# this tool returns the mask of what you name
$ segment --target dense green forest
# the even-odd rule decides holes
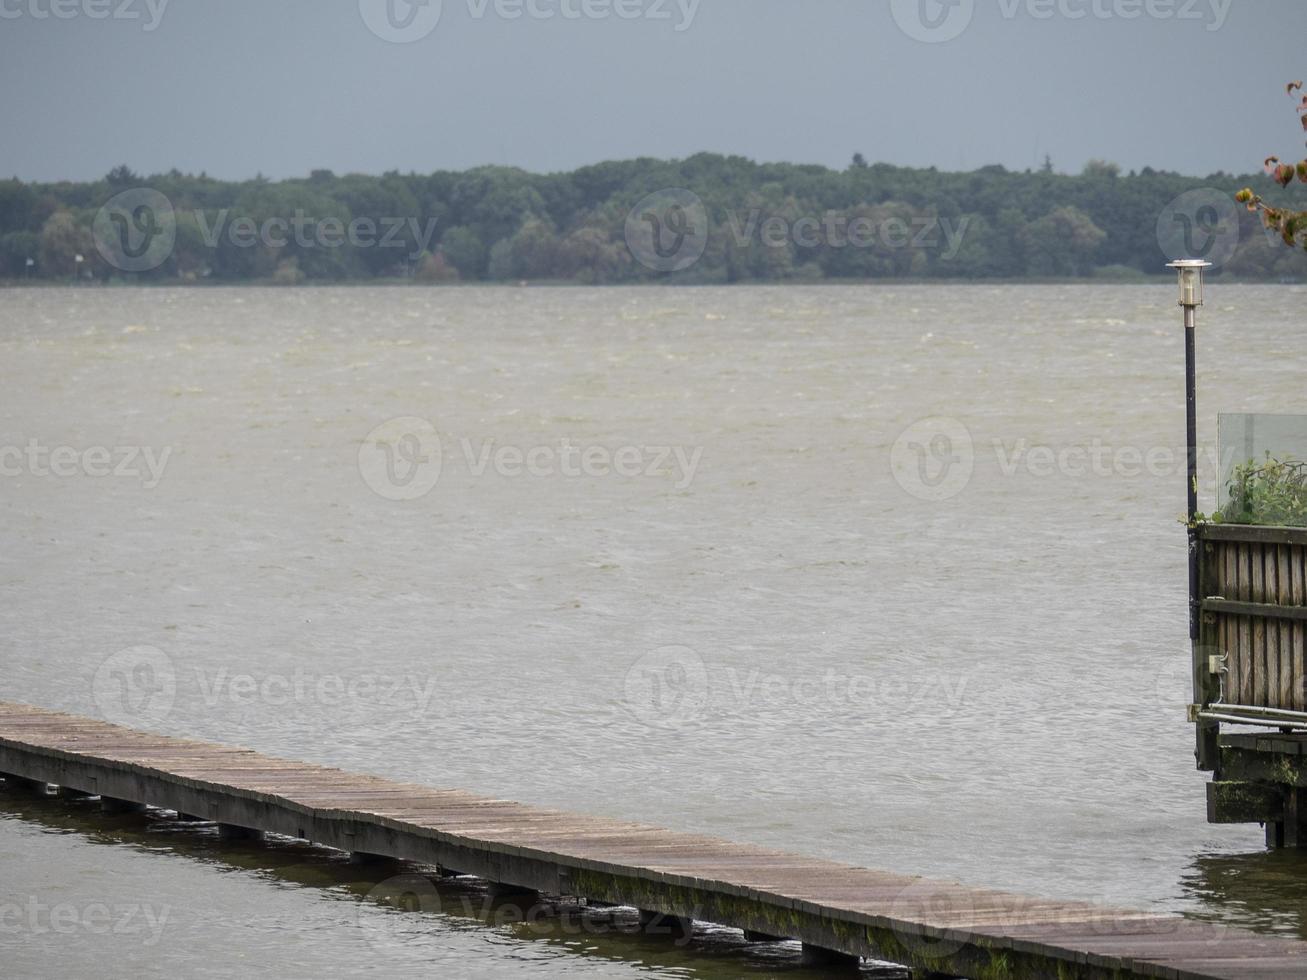
[[[996,165],[965,174],[866,163],[860,155],[842,172],[816,165],[760,164],[738,157],[702,154],[681,161],[637,160],[604,163],[565,173],[538,175],[505,166],[420,174],[344,175],[319,170],[302,179],[229,181],[177,173],[138,175],[121,166],[94,183],[0,181],[0,279],[55,281],[326,281],[404,278],[427,282],[534,280],[592,283],[858,280],[880,278],[1126,278],[1158,273],[1180,250],[1215,261],[1217,274],[1276,280],[1307,278],[1307,256],[1264,232],[1257,216],[1232,201],[1241,186],[1268,187],[1266,197],[1288,205],[1307,206],[1307,189],[1279,189],[1265,176],[1217,174],[1199,178],[1148,169],[1124,174],[1112,163],[1093,162],[1077,175],[1058,174],[1050,162],[1038,170],[1015,172]],[[693,249],[684,262],[663,259],[682,249],[687,235]],[[631,240],[649,228],[654,255]]]

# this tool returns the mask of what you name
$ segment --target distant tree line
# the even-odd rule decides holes
[[[1159,240],[1159,228],[1172,222],[1192,240],[1217,234],[1215,222],[1227,201],[1239,234],[1217,271],[1251,279],[1307,278],[1307,255],[1266,232],[1258,216],[1232,203],[1239,189],[1256,182],[1277,205],[1307,208],[1307,190],[1255,176],[1218,173],[1200,178],[1149,169],[1123,174],[1113,163],[1093,162],[1077,175],[1057,174],[1051,165],[1019,173],[994,165],[965,174],[869,163],[860,155],[843,171],[813,165],[761,164],[739,157],[702,154],[678,161],[643,159],[596,164],[567,173],[534,174],[507,166],[428,174],[338,175],[322,169],[300,179],[228,181],[174,172],[144,176],[120,166],[98,181],[77,183],[0,182],[0,280],[283,282],[403,279],[433,282],[535,280],[589,283],[801,281],[894,278],[996,279],[1157,275],[1171,258]],[[690,191],[702,204],[708,225],[696,260],[671,274],[651,267],[628,245],[632,209],[653,192],[674,188]],[[168,249],[146,268],[131,267],[105,247],[105,228],[128,237],[149,232],[140,215],[104,215],[105,204],[141,187],[163,196],[172,210]],[[1194,191],[1199,205],[1174,203]]]

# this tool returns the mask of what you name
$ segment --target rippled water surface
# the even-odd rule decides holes
[[[1304,860],[1264,851],[1258,827],[1209,827],[1186,720],[1182,339],[1171,285],[1130,287],[928,286],[693,289],[0,290],[0,555],[0,696],[408,780],[726,836],[860,864],[1036,893],[1228,919],[1263,930],[1305,934]],[[290,977],[442,966],[452,976],[760,975],[794,968],[790,951],[748,952],[717,936],[672,952],[623,936],[534,935],[457,916],[412,916],[378,940],[363,872],[306,845],[239,850],[192,831],[94,817],[72,802],[0,800],[0,902],[166,906],[160,932],[41,931],[39,912],[0,940],[21,975],[100,976],[107,961],[186,976],[270,967]],[[1212,286],[1200,327],[1202,437],[1212,441],[1217,411],[1304,412],[1304,288]]]

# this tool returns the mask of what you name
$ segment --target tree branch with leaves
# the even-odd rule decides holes
[[[1287,246],[1307,248],[1307,212],[1274,206],[1268,203],[1250,188],[1244,188],[1236,194],[1235,199],[1239,202],[1245,204],[1249,211],[1259,212],[1266,227],[1277,232]],[[1307,184],[1307,158],[1294,164],[1284,163],[1276,156],[1270,156],[1264,162],[1266,171],[1281,187],[1286,188],[1296,179]],[[1304,88],[1302,80],[1288,83],[1286,90],[1289,96],[1298,100],[1296,107],[1303,129],[1307,131],[1307,95],[1299,95]]]

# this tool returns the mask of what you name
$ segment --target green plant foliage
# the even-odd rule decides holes
[[[1253,460],[1236,467],[1229,483],[1229,502],[1217,516],[1222,523],[1287,526],[1307,526],[1307,462],[1274,459],[1268,452],[1265,462],[1259,463]]]

